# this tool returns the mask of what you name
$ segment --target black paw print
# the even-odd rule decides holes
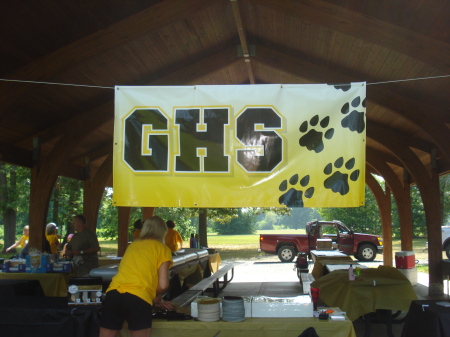
[[[332,175],[325,180],[324,183],[325,188],[330,189],[335,193],[339,193],[342,195],[346,195],[350,190],[348,182],[349,175],[345,173],[339,171],[335,171]],[[333,164],[329,162],[324,169],[324,174],[329,175],[333,172],[333,168],[340,169],[344,164],[344,158],[340,156]],[[352,170],[355,164],[355,158],[350,158],[345,164],[345,169]],[[359,168],[350,173],[350,180],[355,181],[358,179],[360,173]]]
[[[314,187],[310,187],[304,191],[295,189],[295,184],[296,186],[298,182],[302,187],[306,187],[309,183],[310,179],[310,175],[306,175],[299,181],[299,177],[298,174],[294,174],[289,180],[289,183],[292,187],[285,193],[279,197],[279,203],[288,207],[304,207],[303,196],[306,198],[311,198],[314,193]],[[279,189],[281,192],[285,192],[288,187],[288,181],[285,180],[280,184]]]
[[[329,140],[333,137],[335,129],[331,128],[325,131],[325,135],[322,131],[316,131],[315,127],[316,127],[319,122],[319,117],[320,116],[316,115],[309,120],[309,124],[306,120],[300,125],[299,131],[303,133],[308,132],[302,136],[299,140],[300,146],[306,147],[310,151],[314,150],[317,153],[321,152],[324,148],[323,137]],[[320,122],[320,128],[325,129],[327,128],[330,121],[330,119],[328,116],[323,118]],[[313,128],[308,131],[308,124]]]
[[[358,95],[351,103],[351,107],[355,109],[350,112],[350,104],[346,103],[342,106],[341,111],[342,114],[346,115],[341,122],[342,127],[350,129],[351,131],[355,131],[361,134],[365,129],[365,123],[364,119],[365,113],[362,111],[356,111],[359,105],[361,109],[366,107],[366,103],[365,98],[361,103],[361,99]]]
[[[327,85],[332,85],[337,90],[343,90],[341,91],[345,92],[351,89],[351,84],[349,83],[345,83],[347,84],[329,84]]]

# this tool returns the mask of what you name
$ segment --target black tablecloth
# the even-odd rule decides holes
[[[2,306],[0,309],[0,335],[5,336],[61,337],[98,337],[99,333],[99,319],[97,311],[90,307],[82,308],[69,306],[65,309],[39,308],[13,308]]]
[[[43,290],[39,281],[37,280],[30,280],[0,279],[0,298],[15,296],[45,296]]]
[[[444,307],[435,303],[440,301],[422,300],[416,300],[411,303],[406,322],[403,329],[402,337],[445,337],[450,336],[450,307]],[[429,305],[427,307],[423,305]]]

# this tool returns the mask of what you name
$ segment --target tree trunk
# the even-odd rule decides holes
[[[7,174],[2,169],[4,165],[3,163],[0,163],[0,208],[2,212],[2,217],[4,228],[4,245],[2,253],[5,253],[6,248],[10,246],[15,243],[16,229],[16,213],[15,209],[9,206],[10,202],[9,189],[15,190],[16,186],[16,172],[11,172],[10,176],[10,180],[9,185],[7,179]]]
[[[200,244],[199,242],[199,247],[208,247],[207,238],[207,209],[205,208],[201,208],[203,209],[199,209],[199,238]]]
[[[60,227],[61,224],[59,222],[59,208],[60,188],[60,179],[58,176],[53,193],[53,202],[52,221],[55,223]]]

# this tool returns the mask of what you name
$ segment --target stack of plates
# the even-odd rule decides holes
[[[242,297],[232,296],[224,296],[222,302],[222,320],[230,322],[239,322],[245,320],[245,312],[244,301]]]
[[[199,321],[210,322],[214,322],[220,320],[220,300],[218,299],[204,299],[206,300],[199,301],[198,304],[198,319]]]

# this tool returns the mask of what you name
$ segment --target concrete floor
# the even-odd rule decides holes
[[[293,297],[303,293],[295,270],[292,263],[281,263],[275,258],[270,258],[259,261],[239,261],[235,262],[235,271],[233,280],[218,296],[253,296],[262,295],[274,297]],[[422,273],[418,273],[418,284],[413,287],[419,299],[430,299],[428,296],[428,274]],[[376,337],[387,336],[386,328],[386,324],[373,324],[371,330],[371,336]],[[363,337],[365,332],[365,323],[359,319],[354,322],[354,326],[357,337]],[[395,337],[400,337],[403,329],[403,323],[399,324],[393,324],[392,330]],[[375,261],[368,264],[369,267],[375,267],[381,263],[381,261]],[[445,281],[444,283],[445,292],[448,293]],[[404,317],[407,313],[402,313],[399,318]]]

